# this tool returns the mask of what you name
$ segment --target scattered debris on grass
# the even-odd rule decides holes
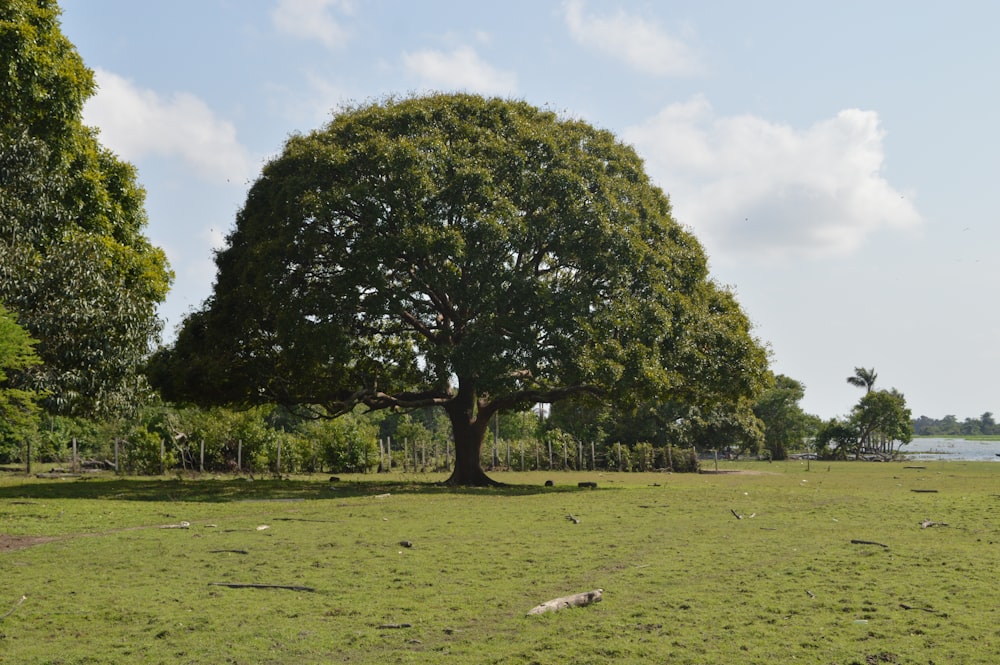
[[[177,524],[162,525],[158,528],[165,529],[187,529],[190,527],[190,523],[186,521],[182,521]]]
[[[579,524],[580,523],[580,519],[571,514],[567,514],[567,519],[575,524]]]
[[[950,525],[947,523],[940,522],[929,520],[924,520],[921,524],[921,528],[925,529],[927,528],[941,526],[945,527]]]
[[[218,549],[214,550],[210,550],[209,553],[231,553],[245,555],[249,554],[248,550],[240,549]]]
[[[389,623],[385,624],[381,624],[377,627],[380,629],[400,629],[411,628],[413,624],[407,623]]]
[[[537,606],[528,611],[527,615],[536,615],[545,613],[558,611],[570,607],[575,607],[584,606],[601,601],[603,596],[603,589],[596,589],[596,590],[580,593],[551,600]]]

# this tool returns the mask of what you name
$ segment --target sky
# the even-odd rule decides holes
[[[1000,262],[993,260],[1000,234],[994,190],[1000,144],[1000,85],[999,2],[982,1],[842,0],[835,2],[705,0],[506,0],[502,3],[459,0],[62,0],[62,29],[96,75],[99,91],[85,106],[84,122],[100,129],[100,142],[136,166],[147,195],[148,237],[166,251],[177,279],[161,311],[169,342],[177,325],[211,293],[215,272],[212,252],[222,247],[251,184],[290,135],[315,130],[346,106],[396,96],[442,91],[463,91],[523,100],[611,131],[639,152],[651,177],[670,197],[676,219],[695,234],[706,248],[713,278],[734,290],[758,337],[771,348],[773,369],[806,385],[802,408],[824,418],[847,415],[862,393],[846,381],[857,366],[876,370],[876,388],[901,390],[914,416],[977,418],[986,411],[1000,412]]]

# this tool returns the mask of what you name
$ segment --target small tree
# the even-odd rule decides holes
[[[12,386],[12,377],[40,363],[39,359],[34,350],[36,342],[15,321],[13,315],[0,304],[0,450],[17,450],[34,431],[37,425],[39,396],[36,392]]]
[[[798,449],[810,433],[816,429],[818,419],[805,413],[798,404],[805,394],[805,387],[799,382],[784,375],[777,375],[773,386],[763,392],[753,405],[753,411],[763,423],[764,437],[764,444],[773,459],[786,459],[788,450]]]
[[[906,405],[904,396],[893,388],[892,390],[869,391],[855,407],[852,413],[852,421],[859,434],[859,445],[856,453],[860,455],[862,443],[876,446],[880,452],[892,454],[896,443],[903,444],[910,442],[913,436],[912,417],[910,410]]]

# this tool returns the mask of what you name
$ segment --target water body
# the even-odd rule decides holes
[[[906,459],[913,460],[1000,461],[1000,441],[985,441],[945,438],[926,438],[920,437],[901,447]]]

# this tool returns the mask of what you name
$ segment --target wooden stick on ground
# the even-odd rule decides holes
[[[222,586],[232,588],[272,589],[280,589],[297,591],[314,592],[314,588],[310,587],[295,585],[263,584],[245,583],[209,583],[210,586]]]
[[[878,542],[865,540],[853,539],[850,542],[853,544],[876,545],[887,549],[890,547],[888,545]]]
[[[583,606],[602,601],[603,589],[597,589],[592,591],[580,593],[573,595],[554,599],[541,604],[528,611],[527,615],[535,615],[549,612],[553,612],[570,607],[576,607]]]
[[[22,597],[13,605],[11,609],[0,617],[0,622],[13,614],[27,598],[27,595],[22,595]]]
[[[912,606],[904,603],[900,603],[900,607],[905,610],[918,610],[934,614],[940,613],[932,608]]]

